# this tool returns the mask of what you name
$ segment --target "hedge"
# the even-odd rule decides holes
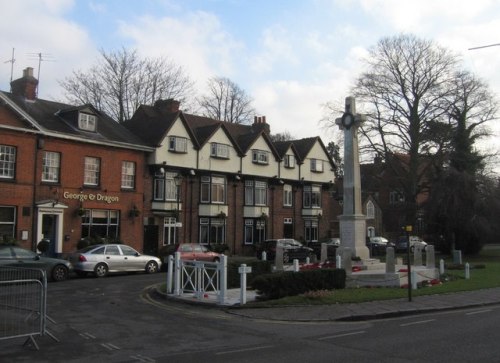
[[[255,278],[252,282],[251,286],[255,289],[262,299],[275,299],[302,294],[309,291],[337,289],[341,289],[345,288],[346,280],[346,274],[344,269],[318,269],[316,270],[310,270],[295,272],[283,272],[261,275]]]

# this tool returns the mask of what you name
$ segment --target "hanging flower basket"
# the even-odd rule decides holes
[[[77,211],[77,215],[81,217],[85,215],[85,209],[84,209],[80,207]]]
[[[218,218],[222,219],[226,219],[227,218],[227,214],[226,216],[225,212],[221,211],[218,215]]]

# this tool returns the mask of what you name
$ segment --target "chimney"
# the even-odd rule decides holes
[[[23,77],[18,79],[11,82],[11,90],[12,94],[26,98],[28,100],[34,101],[36,99],[37,95],[38,80],[33,76],[33,67],[27,67],[23,72]]]
[[[159,111],[163,113],[175,113],[179,111],[180,102],[173,99],[169,99],[165,100],[157,100],[154,105],[155,108]]]
[[[264,131],[265,133],[269,135],[270,133],[270,127],[266,122],[266,116],[254,116],[254,122],[252,125],[252,129],[256,132]]]

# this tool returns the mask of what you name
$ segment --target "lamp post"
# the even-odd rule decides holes
[[[180,196],[182,181],[183,179],[181,174],[177,174],[174,178],[174,180],[176,187],[176,200],[177,204],[176,217],[176,236],[175,234],[176,244],[179,244],[178,229],[180,218]]]

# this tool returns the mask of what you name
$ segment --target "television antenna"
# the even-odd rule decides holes
[[[41,65],[42,61],[55,61],[55,59],[52,55],[47,53],[43,54],[40,52],[38,53],[27,53],[28,59],[34,60],[38,59],[38,72],[37,77],[38,81],[37,90],[37,94],[39,94],[40,75]]]
[[[11,63],[11,67],[10,82],[11,84],[13,77],[13,68],[15,60],[14,53],[15,55],[15,48],[12,48],[12,54],[11,59],[4,62],[5,63]]]

